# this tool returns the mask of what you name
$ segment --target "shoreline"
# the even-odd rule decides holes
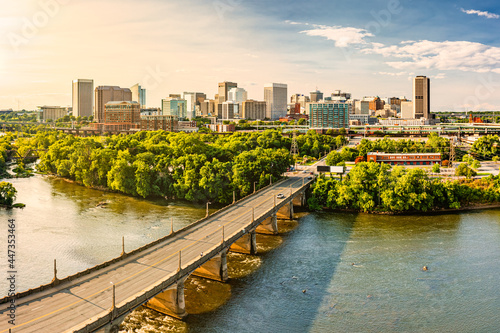
[[[392,215],[396,216],[413,215],[437,215],[455,213],[469,211],[485,210],[494,209],[500,209],[500,203],[493,204],[478,204],[461,207],[457,209],[450,209],[452,208],[435,210],[425,211],[409,211],[399,212],[381,211],[377,211],[363,212],[354,210],[344,209],[324,209],[321,211],[332,212],[355,213],[359,214],[376,215]]]

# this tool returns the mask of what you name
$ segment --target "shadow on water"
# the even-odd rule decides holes
[[[262,266],[253,273],[243,278],[230,280],[232,295],[227,304],[213,312],[188,317],[187,321],[190,332],[305,332],[309,331],[321,305],[327,287],[332,279],[356,219],[357,214],[337,214],[333,220],[330,214],[319,213],[306,216],[299,221],[300,226],[283,236],[284,240],[282,246],[262,255]]]

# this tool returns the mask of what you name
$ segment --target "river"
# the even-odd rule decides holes
[[[231,254],[228,258],[230,281],[225,284],[197,278],[189,279],[186,285],[186,306],[191,315],[184,323],[141,307],[126,319],[121,332],[415,332],[500,332],[500,210],[481,211],[429,216],[377,216],[362,214],[322,213],[301,214],[299,221],[280,224],[288,231],[279,236],[259,236],[257,240],[261,254],[254,256]],[[18,267],[18,288],[23,290],[50,282],[53,276],[53,260],[57,258],[59,278],[74,273],[120,255],[123,235],[127,252],[169,233],[171,217],[176,230],[204,216],[206,207],[186,203],[144,200],[113,193],[92,190],[59,179],[37,176],[32,178],[10,180],[18,190],[17,202],[26,203],[26,209],[0,210],[0,219],[6,223],[11,218],[16,219],[18,246],[16,256]],[[6,252],[1,251],[0,270],[7,272]],[[0,234],[0,249],[6,249],[6,230]],[[1,278],[0,290],[6,290],[6,282]],[[106,202],[105,207],[96,207],[99,202]]]

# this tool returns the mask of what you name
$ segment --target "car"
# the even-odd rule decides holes
[[[304,170],[303,173],[308,173],[308,171],[306,170]]]
[[[310,180],[314,178],[312,176],[308,176],[307,179]]]
[[[285,197],[282,193],[278,193],[280,194],[277,194],[277,198],[280,199],[284,199]]]

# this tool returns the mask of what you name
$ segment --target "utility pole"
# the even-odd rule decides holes
[[[456,156],[455,152],[455,148],[453,140],[450,140],[450,150],[449,165],[448,165],[450,168],[453,167],[453,163],[455,162]]]
[[[296,164],[296,157],[297,157],[299,153],[297,140],[296,135],[296,131],[293,131],[293,135],[291,148],[290,153],[292,156],[294,163],[294,167],[295,171],[297,169]]]

